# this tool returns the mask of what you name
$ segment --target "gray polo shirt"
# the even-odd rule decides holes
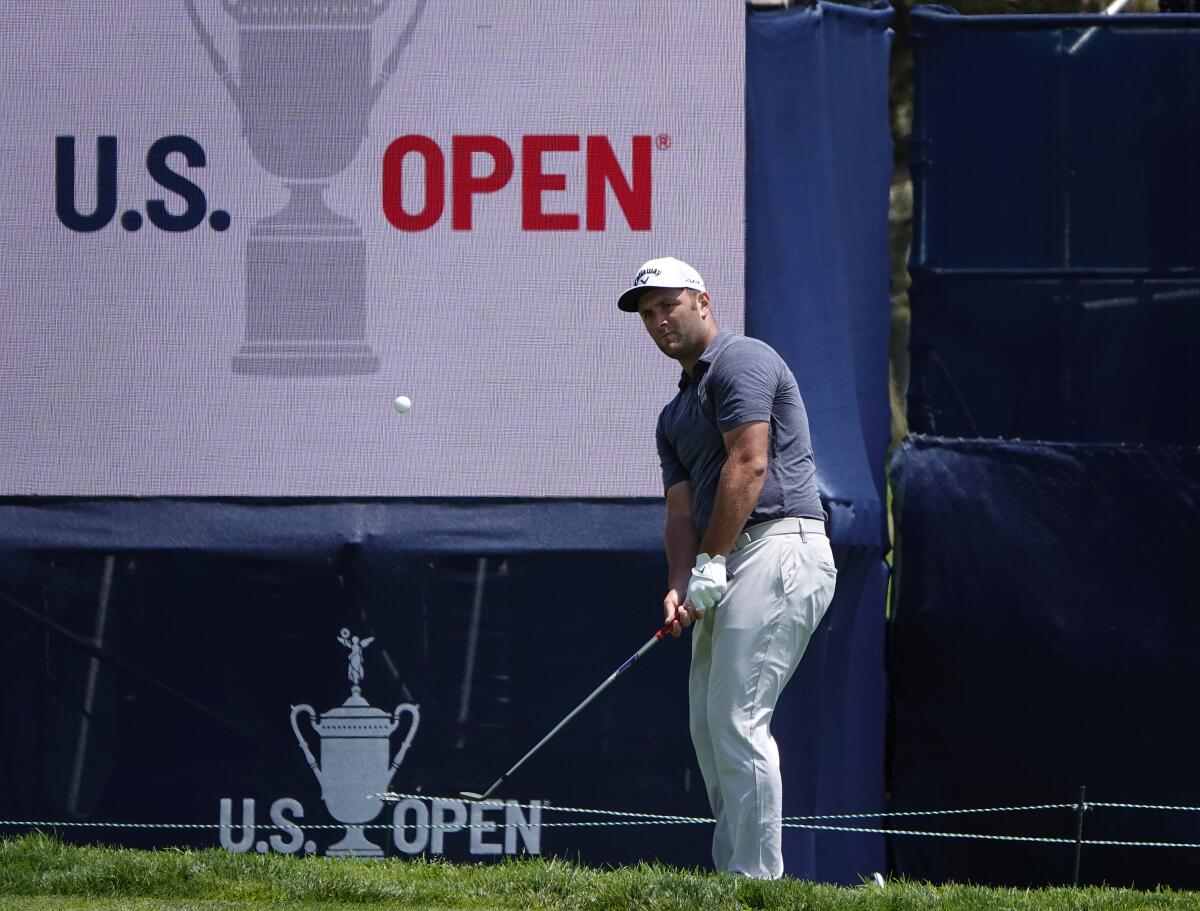
[[[746,525],[784,517],[826,518],[819,497],[806,411],[793,375],[781,357],[766,343],[721,330],[698,359],[693,380],[683,371],[677,395],[662,409],[655,432],[665,491],[680,481],[691,480],[693,495],[693,517],[697,532],[702,538],[711,518],[721,471],[727,457],[722,433],[747,422],[766,421],[770,423],[768,463],[762,494]]]

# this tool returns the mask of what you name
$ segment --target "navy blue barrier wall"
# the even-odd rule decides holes
[[[327,779],[418,793],[397,825],[391,809],[368,803],[366,841],[387,854],[432,853],[469,861],[530,850],[604,864],[656,859],[684,866],[706,866],[711,828],[704,825],[579,828],[537,827],[531,812],[500,805],[477,822],[523,824],[531,833],[507,843],[504,830],[483,831],[474,845],[457,792],[485,789],[645,640],[661,621],[660,508],[655,504],[477,504],[456,522],[465,535],[450,547],[443,523],[461,504],[404,502],[246,503],[147,500],[0,504],[0,612],[8,632],[0,643],[0,819],[234,825],[227,847],[325,853],[340,843],[354,814],[327,796]],[[516,774],[495,798],[566,806],[702,816],[708,811],[685,727],[688,640],[665,640]],[[859,805],[856,777],[831,766],[880,749],[880,692],[845,671],[848,664],[879,665],[879,654],[864,653],[862,626],[880,628],[881,579],[856,563],[862,549],[834,547],[842,575],[837,599],[811,649],[811,687],[795,683],[776,724],[785,748],[791,804]],[[410,719],[374,737],[377,764],[336,756],[318,729],[351,697],[351,646],[338,640],[342,629],[371,642],[361,649],[361,698],[387,716],[403,703],[419,706],[419,728],[393,776],[385,761],[400,752]],[[216,829],[65,829],[65,836],[140,846],[223,843]],[[588,583],[599,574],[618,583],[608,607],[594,602]],[[447,829],[439,844],[418,829],[437,812]],[[818,724],[841,733],[819,745],[802,740]],[[848,723],[840,708],[854,702],[875,712]],[[550,825],[580,819],[546,810],[537,818]],[[312,708],[292,730],[291,706]],[[272,821],[296,824],[284,834],[267,827]]]
[[[866,9],[818,2],[813,8],[751,13],[747,35],[747,332],[774,344],[794,371],[806,403],[839,566],[838,595],[776,714],[775,731],[785,760],[785,816],[874,811],[882,808],[885,687],[882,667],[883,625],[877,609],[886,592],[883,462],[891,423],[886,395],[889,321],[886,202],[892,166],[887,100],[891,9],[883,2]],[[785,858],[792,874],[852,883],[884,866],[882,838],[874,835],[790,830],[785,840]]]
[[[172,539],[157,546],[127,529],[160,503],[137,503],[112,523],[98,512],[90,531],[66,536],[57,547],[42,516],[19,517],[25,506],[5,509],[28,530],[25,548],[8,539],[0,557],[4,710],[0,727],[0,814],[2,818],[173,823],[234,823],[231,841],[242,848],[326,852],[341,840],[355,813],[329,796],[339,782],[452,799],[447,805],[413,800],[396,836],[392,809],[367,801],[367,841],[388,854],[434,853],[473,861],[529,849],[599,862],[630,862],[655,857],[683,866],[704,863],[710,827],[540,828],[529,810],[519,818],[532,832],[507,844],[505,830],[483,831],[475,846],[455,798],[460,790],[483,791],[644,641],[662,620],[652,598],[664,571],[656,551],[521,549],[506,552],[425,552],[391,530],[406,507],[371,504],[372,533],[352,533],[364,509],[352,504],[261,506],[250,511],[218,504],[172,504]],[[497,800],[704,815],[705,801],[691,758],[679,680],[686,678],[687,640],[664,642],[498,791]],[[338,639],[343,628],[361,638],[361,698],[384,715],[368,756],[346,758],[334,752],[329,712],[351,698],[350,647]],[[134,845],[220,844],[217,830],[70,830],[68,836]],[[388,717],[402,703],[418,706],[418,729],[393,776],[387,771],[412,723],[405,709],[394,732]],[[587,580],[598,572],[616,581],[615,610],[590,602]],[[286,813],[302,830],[270,849],[272,813]],[[443,815],[444,837],[417,828],[436,812]],[[515,809],[503,806],[486,812],[483,823],[503,823]],[[291,707],[308,704],[320,721],[303,711],[291,726]],[[542,823],[571,822],[571,816],[546,812]],[[317,766],[312,768],[298,737],[304,738]]]
[[[1200,441],[1200,397],[1178,395],[1195,384],[1195,365],[1200,358],[1200,67],[1200,15],[1047,16],[964,16],[926,5],[913,11],[915,93],[911,161],[914,184],[914,235],[910,266],[912,315],[909,421],[914,430],[942,435],[1193,444]],[[1168,414],[1157,403],[1176,400]]]
[[[384,853],[434,853],[467,860],[536,849],[600,864],[650,859],[707,867],[709,827],[535,828],[531,811],[500,805],[474,820],[463,805],[413,798],[394,827],[392,810],[339,804],[337,775],[321,771],[325,742],[301,705],[308,705],[330,735],[338,706],[366,714],[375,763],[383,744],[398,765],[390,787],[440,796],[485,788],[637,647],[659,623],[663,578],[661,501],[235,501],[23,500],[0,502],[0,611],[12,632],[0,643],[4,700],[0,729],[0,818],[229,823],[226,838],[239,850],[326,852],[349,836],[340,821],[376,812],[364,837]],[[882,466],[888,428],[886,202],[890,156],[886,103],[889,10],[821,5],[748,17],[747,326],[789,360],[808,404],[839,573],[838,593],[775,717],[785,776],[785,814],[878,810],[883,800],[885,535]],[[519,772],[497,798],[690,815],[708,813],[686,730],[687,642],[661,644]],[[855,883],[884,864],[881,837],[786,830],[785,859],[791,876]],[[218,843],[215,830],[70,830],[69,836],[142,845]],[[349,705],[352,646],[338,641],[342,627],[360,638],[363,706]],[[597,572],[622,580],[614,608],[593,604],[588,580]],[[391,716],[404,702],[421,706],[418,730],[401,758],[410,711]],[[332,769],[358,769],[362,763],[334,758]],[[435,828],[420,840],[421,813]],[[546,810],[542,823],[566,821]]]
[[[1200,449],[978,441],[913,437],[904,442],[890,465],[897,535],[889,659],[893,707],[889,810],[921,810],[1073,803],[1084,785],[1088,801],[1200,807],[1195,765],[1200,737],[1193,720],[1200,665],[1195,559],[1200,546]],[[895,828],[1066,839],[1065,845],[894,836],[889,842],[895,872],[912,878],[1016,885],[1071,883],[1074,873],[1076,813],[1070,808],[1038,812],[898,819]],[[1080,882],[1152,887],[1160,883],[1189,888],[1200,886],[1200,857],[1196,850],[1084,846]],[[1196,813],[1098,808],[1084,814],[1084,839],[1197,843]]]

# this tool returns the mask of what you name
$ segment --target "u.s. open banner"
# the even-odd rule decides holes
[[[646,0],[126,0],[53,0],[0,5],[4,133],[0,141],[0,285],[5,313],[0,370],[0,495],[371,496],[640,496],[660,493],[652,434],[657,409],[672,393],[678,368],[614,302],[644,260],[666,254],[686,259],[704,275],[720,325],[740,331],[743,311],[744,9],[725,0],[679,5]],[[397,415],[391,403],[401,393],[414,401],[411,413]]]

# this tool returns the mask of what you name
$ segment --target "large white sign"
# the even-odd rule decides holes
[[[666,254],[686,259],[706,278],[719,323],[740,332],[743,312],[744,9],[725,0],[678,4],[647,0],[52,0],[0,5],[3,136],[0,140],[0,289],[4,310],[0,392],[0,495],[505,496],[654,496],[661,492],[653,443],[654,417],[675,389],[678,368],[614,302],[643,260]],[[399,394],[413,401],[405,415],[391,407]]]

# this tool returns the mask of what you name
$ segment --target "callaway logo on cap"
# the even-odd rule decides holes
[[[691,266],[673,257],[664,257],[646,262],[637,272],[632,287],[621,295],[618,301],[618,308],[627,312],[637,312],[639,299],[644,292],[651,288],[688,288],[703,292],[706,290],[703,280]]]

